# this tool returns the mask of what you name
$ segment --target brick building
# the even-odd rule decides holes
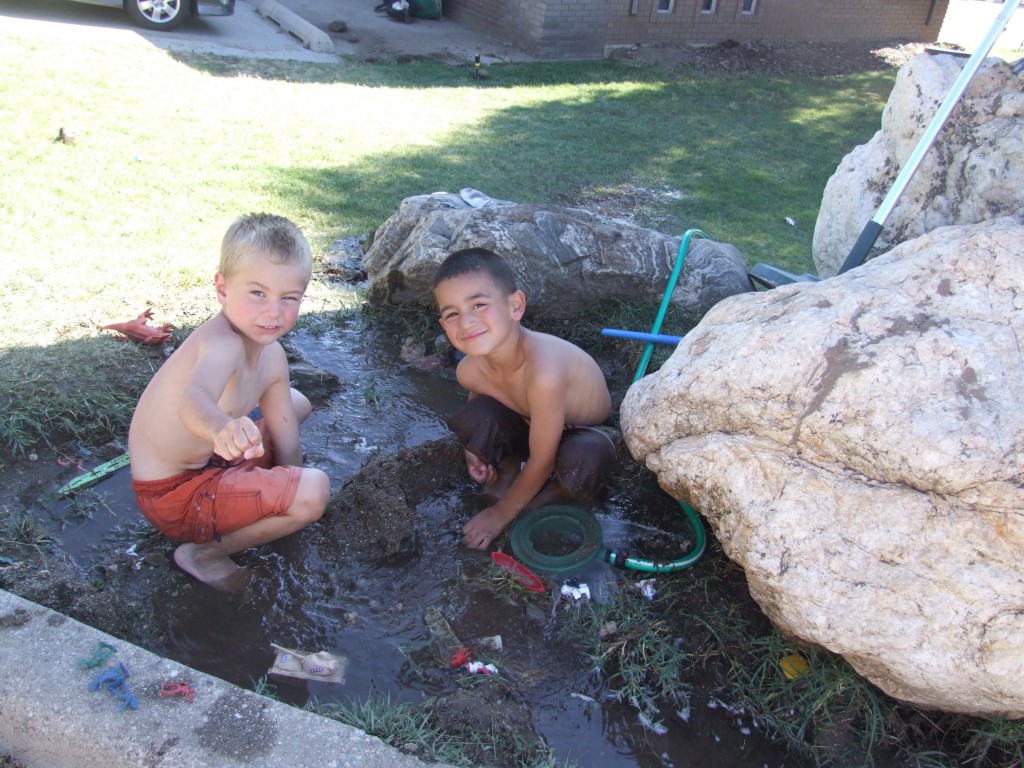
[[[506,39],[537,57],[551,59],[600,58],[616,47],[634,45],[674,45],[736,41],[842,41],[846,40],[935,42],[950,0],[444,0],[445,15],[472,29]]]

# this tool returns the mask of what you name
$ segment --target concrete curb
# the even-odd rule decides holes
[[[264,768],[420,768],[429,766],[352,727],[261,696],[159,656],[0,589],[0,721],[0,754],[10,754],[31,768],[136,768],[153,765],[162,768],[203,768],[259,765]],[[127,688],[138,700],[139,708],[117,711],[123,700],[103,687],[91,692],[88,685],[105,669],[113,669],[122,663],[128,671]],[[177,697],[160,697],[160,688],[165,681],[188,681],[197,692],[194,704]],[[101,641],[118,649],[101,667],[83,670],[78,660],[91,658]]]
[[[274,21],[283,29],[299,38],[308,49],[317,52],[333,53],[335,49],[333,42],[327,33],[283,6],[275,0],[255,0],[256,9],[261,15]]]

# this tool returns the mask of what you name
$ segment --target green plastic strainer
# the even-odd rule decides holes
[[[588,563],[603,551],[603,530],[593,514],[580,508],[567,505],[549,505],[527,512],[518,519],[511,533],[511,546],[517,557],[528,567],[552,573],[570,571]]]

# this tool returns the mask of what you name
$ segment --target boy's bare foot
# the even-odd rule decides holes
[[[261,572],[245,567],[237,567],[233,574],[218,581],[207,584],[220,592],[240,597],[243,604],[249,601],[253,598],[252,586]]]
[[[553,477],[541,490],[526,506],[523,510],[531,510],[550,505],[557,504],[566,503],[575,501],[580,502],[584,501],[575,497],[564,487],[557,477]]]
[[[516,517],[504,514],[496,507],[492,506],[485,509],[473,517],[463,528],[463,543],[468,547],[482,550],[487,548],[490,544],[507,526]]]
[[[237,593],[245,589],[253,575],[250,570],[239,566],[227,556],[220,554],[218,550],[209,546],[192,543],[183,543],[174,552],[174,561],[180,568],[200,581],[221,591]]]

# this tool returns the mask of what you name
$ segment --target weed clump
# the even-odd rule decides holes
[[[611,699],[629,704],[638,710],[644,723],[657,730],[663,705],[676,710],[689,708],[690,687],[685,681],[685,675],[694,663],[675,634],[673,624],[665,618],[661,609],[627,586],[605,602],[586,602],[572,606],[567,611],[558,632],[560,637],[575,642],[596,671],[604,674],[605,695]]]
[[[44,525],[36,518],[26,512],[15,514],[4,507],[0,511],[0,543],[4,548],[20,554],[38,554],[42,559],[45,552],[51,550],[55,542]]]
[[[329,703],[314,703],[308,707],[318,714],[357,728],[407,753],[426,759],[456,766],[530,766],[534,768],[555,768],[558,764],[549,748],[541,742],[523,738],[520,730],[497,727],[485,728],[462,728],[455,735],[445,726],[446,718],[437,699],[429,699],[421,704],[392,703],[389,697],[372,697],[362,702],[351,701],[347,704]]]

